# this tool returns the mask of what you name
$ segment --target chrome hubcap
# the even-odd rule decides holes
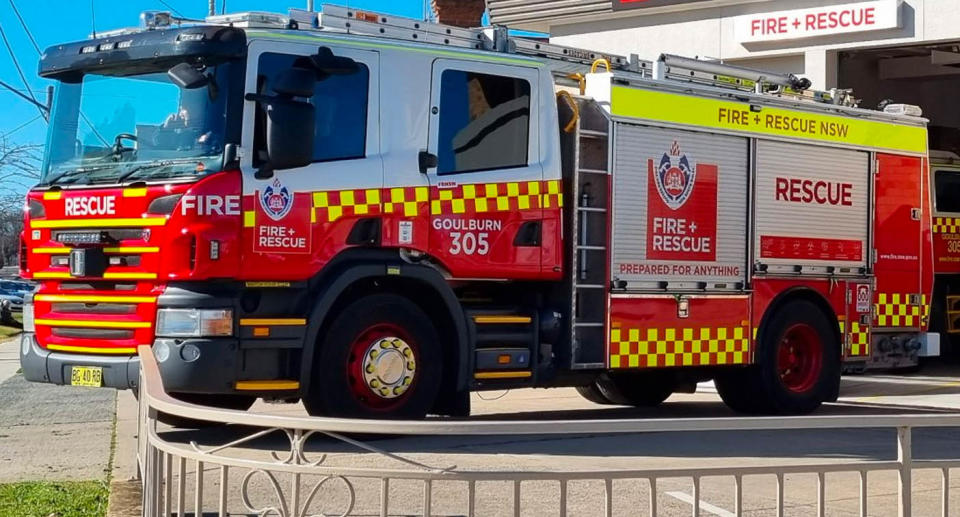
[[[364,356],[363,365],[363,373],[365,382],[372,392],[385,399],[392,399],[403,395],[409,388],[414,378],[416,370],[416,363],[412,349],[404,340],[394,337],[386,337],[377,340],[368,348]]]

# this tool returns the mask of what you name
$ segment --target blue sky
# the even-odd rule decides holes
[[[91,17],[90,0],[13,0],[41,49],[55,44],[86,39],[91,31]],[[97,29],[106,30],[137,25],[140,12],[146,10],[169,10],[162,4],[167,3],[185,16],[201,18],[206,14],[208,0],[93,0]],[[0,104],[3,108],[0,118],[0,132],[16,143],[44,143],[46,124],[39,116],[36,108],[5,89],[0,88]],[[0,24],[35,95],[43,102],[46,86],[53,83],[37,77],[38,55],[7,0],[0,3]],[[417,18],[423,16],[424,0],[340,0],[330,2]],[[305,7],[307,0],[227,0],[227,12],[252,10],[286,12],[289,7]],[[0,46],[0,80],[22,90],[24,86],[6,49]],[[314,0],[317,7],[325,2]],[[217,0],[218,11],[223,0]]]

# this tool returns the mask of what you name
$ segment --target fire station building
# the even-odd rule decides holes
[[[554,43],[655,60],[663,52],[804,76],[812,80],[815,89],[851,88],[863,107],[875,107],[883,100],[920,105],[931,122],[931,149],[960,152],[960,12],[960,0],[947,0],[671,0],[487,0],[491,22],[515,28],[549,33]]]

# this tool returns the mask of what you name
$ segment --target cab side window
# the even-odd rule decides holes
[[[319,75],[314,90],[314,94],[310,101],[316,109],[313,162],[321,162],[364,158],[366,149],[367,121],[370,73],[367,66],[359,62],[356,72],[344,75]],[[298,66],[307,66],[302,56],[273,53],[265,53],[260,56],[257,83],[257,92],[266,95],[274,95],[271,85],[281,71]],[[266,133],[265,114],[261,106],[256,113],[254,144],[255,151],[254,165],[258,166],[266,162]]]
[[[446,70],[442,73],[441,81],[438,156],[438,174],[447,174],[522,167],[528,165],[531,89],[529,81],[509,77],[455,70]]]
[[[960,212],[960,172],[941,170],[937,170],[935,174],[936,202],[936,210],[939,212]]]

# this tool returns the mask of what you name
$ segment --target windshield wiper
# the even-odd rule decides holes
[[[126,180],[136,176],[142,171],[150,169],[154,169],[181,164],[193,163],[197,160],[191,159],[187,160],[167,160],[144,164],[133,168],[120,176],[116,181],[117,184],[122,183]]]
[[[103,165],[105,166],[82,168],[72,169],[65,171],[54,177],[46,181],[46,185],[53,185],[64,179],[69,179],[84,174],[113,167],[115,165]]]

